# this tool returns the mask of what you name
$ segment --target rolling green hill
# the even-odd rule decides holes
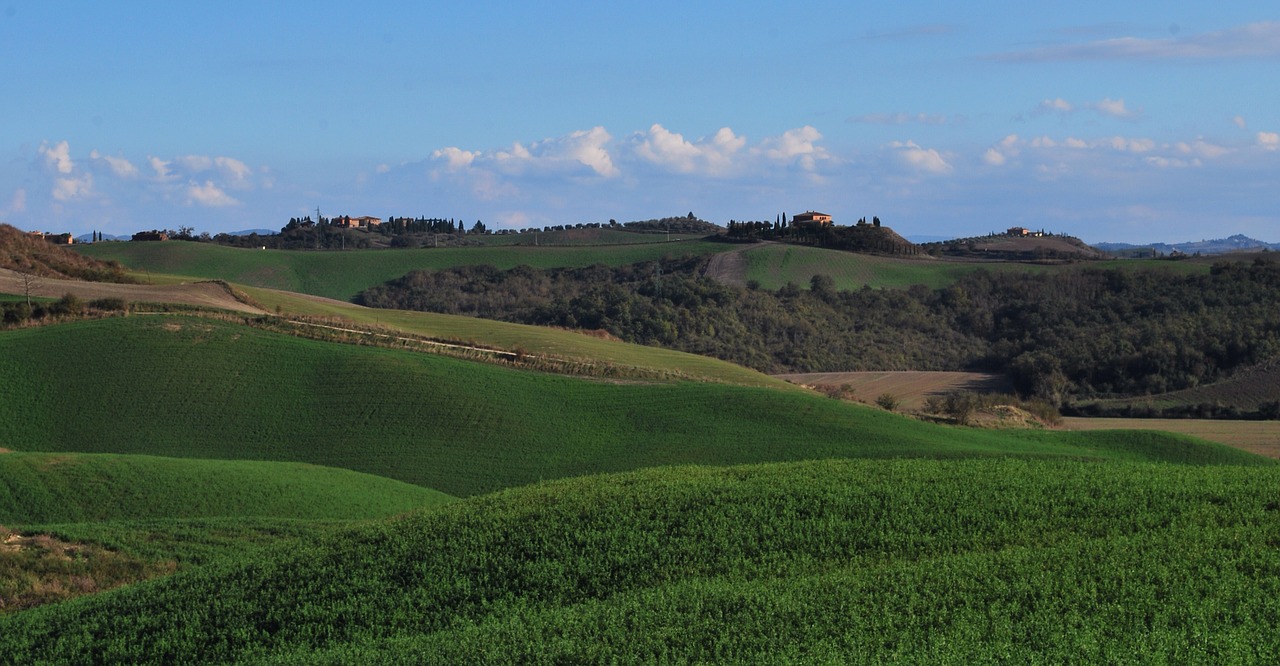
[[[698,240],[705,237],[706,233],[691,234],[679,233],[666,234],[660,233],[643,233],[605,227],[601,228],[563,229],[542,232],[535,234],[530,233],[518,234],[489,234],[477,236],[468,236],[469,240],[478,241],[487,246],[503,246],[507,245],[538,246],[590,246],[659,243],[677,240],[683,241]]]
[[[313,545],[257,554],[244,562],[204,567],[95,596],[0,617],[0,653],[17,663],[434,663],[625,662],[734,663],[772,661],[863,663],[1274,663],[1280,656],[1275,624],[1280,611],[1279,469],[1005,460],[829,461],[715,469],[690,466],[551,482],[446,505],[429,512],[348,531]]]
[[[233,248],[207,243],[175,241],[102,243],[76,247],[92,258],[118,261],[146,280],[150,273],[170,274],[195,279],[220,279],[244,285],[270,288],[348,300],[364,289],[401,276],[412,270],[464,265],[492,265],[506,269],[522,264],[536,267],[585,266],[597,263],[621,265],[671,256],[710,254],[730,249],[729,245],[697,240],[676,242],[572,247],[542,247],[508,246],[344,251],[286,251]]]
[[[879,288],[902,288],[917,284],[933,288],[945,287],[961,276],[978,270],[1032,272],[1072,270],[1080,266],[1095,268],[1126,268],[1136,270],[1166,270],[1181,273],[1208,273],[1208,265],[1183,262],[1133,260],[1117,261],[1096,261],[1079,264],[1042,264],[993,261],[953,261],[919,257],[890,257],[803,246],[771,243],[751,247],[743,252],[746,268],[744,281],[753,280],[765,288],[776,290],[789,282],[807,288],[813,275],[824,274],[833,278],[835,289],[852,290],[868,286]]]
[[[351,471],[290,462],[199,460],[126,455],[11,452],[0,455],[0,524],[7,525],[171,518],[258,517],[337,520],[383,517],[451,500],[449,496],[415,485]]]
[[[176,316],[135,316],[0,332],[0,358],[7,359],[0,391],[0,442],[22,451],[127,453],[191,458],[294,461],[355,470],[417,484],[455,495],[470,495],[545,479],[681,463],[724,464],[828,458],[948,457],[1006,455],[1194,461],[1266,461],[1223,447],[1160,434],[1001,432],[946,428],[804,392],[689,382],[661,383],[598,381],[524,371],[421,353],[305,340],[222,321]]]

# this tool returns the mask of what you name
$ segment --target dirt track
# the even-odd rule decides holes
[[[747,244],[734,249],[711,255],[703,275],[722,284],[737,286],[745,286],[746,282],[747,264],[742,254],[746,250],[756,245]]]
[[[236,300],[225,286],[214,282],[185,283],[176,285],[141,285],[78,281],[49,278],[39,278],[30,291],[32,296],[58,298],[69,293],[86,300],[105,298],[119,298],[134,302],[164,302],[216,308],[256,314],[261,314],[265,311]],[[25,294],[22,276],[10,270],[0,268],[0,293]]]

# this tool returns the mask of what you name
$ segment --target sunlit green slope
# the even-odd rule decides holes
[[[0,617],[0,654],[19,663],[567,663],[750,663],[788,661],[835,663],[1274,663],[1279,657],[1280,578],[1278,469],[1002,459],[957,461],[829,461],[728,468],[679,468],[559,481],[459,502],[415,516],[349,531],[316,544],[259,553],[243,562],[201,568],[102,595]]]
[[[133,455],[84,454],[11,452],[0,455],[0,525],[170,518],[255,517],[332,520],[383,517],[451,500],[447,495],[418,486],[371,475],[301,463],[183,459]]]
[[[804,392],[686,382],[662,383],[599,381],[525,371],[419,353],[304,340],[228,322],[176,316],[136,316],[1,332],[0,441],[18,451],[129,453],[191,458],[296,461],[357,470],[421,485],[455,495],[469,495],[544,479],[679,463],[726,464],[823,458],[986,455],[1055,456],[1183,461],[1266,461],[1224,447],[1155,433],[1079,433],[982,431],[938,426]]]
[[[85,255],[104,260],[116,260],[146,279],[148,273],[162,273],[206,279],[221,279],[245,285],[264,287],[348,300],[363,290],[415,270],[465,265],[493,265],[503,269],[523,265],[541,268],[568,266],[586,266],[598,263],[621,265],[672,256],[700,255],[723,251],[733,246],[694,239],[669,242],[626,245],[570,247],[543,247],[509,246],[342,251],[286,251],[233,248],[207,243],[175,241],[102,243],[78,247]]]

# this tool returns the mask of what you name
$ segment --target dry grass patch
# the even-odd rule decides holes
[[[68,542],[49,534],[22,535],[0,525],[0,613],[6,613],[95,593],[153,577],[170,574],[177,569],[173,561],[149,562],[92,544]]]

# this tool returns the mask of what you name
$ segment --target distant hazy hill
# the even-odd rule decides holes
[[[1269,243],[1239,234],[1227,238],[1170,244],[1168,243],[1135,244],[1106,242],[1094,244],[1097,248],[1113,254],[1125,254],[1154,251],[1163,254],[1170,254],[1176,251],[1187,254],[1218,254],[1261,249],[1280,250],[1280,243]]]

